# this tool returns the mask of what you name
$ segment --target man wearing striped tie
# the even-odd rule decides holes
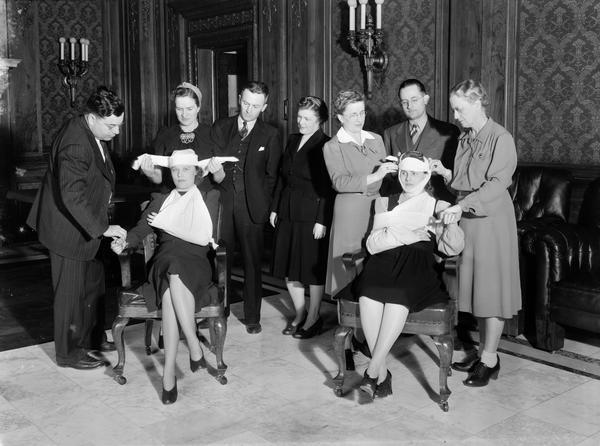
[[[389,128],[384,131],[384,143],[389,154],[397,156],[408,151],[419,151],[427,157],[441,161],[446,168],[452,169],[459,135],[460,131],[455,125],[435,119],[427,113],[427,105],[430,98],[423,83],[416,79],[408,79],[399,84],[398,95],[403,112],[407,119]],[[435,197],[453,202],[441,177],[436,176],[431,179]]]

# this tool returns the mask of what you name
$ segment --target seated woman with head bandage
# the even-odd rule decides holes
[[[149,312],[162,307],[162,316],[165,358],[162,401],[165,405],[176,401],[177,395],[175,363],[179,339],[179,326],[185,337],[190,354],[190,368],[194,372],[205,365],[203,353],[196,331],[194,313],[209,302],[209,292],[213,291],[211,266],[207,257],[212,239],[213,223],[201,193],[195,184],[196,176],[201,173],[197,154],[192,149],[174,151],[168,159],[168,164],[175,187],[169,194],[155,194],[136,226],[128,233],[126,241],[115,240],[111,246],[118,255],[127,246],[137,246],[145,236],[153,231],[157,233],[157,249],[149,264],[148,278],[142,289]]]
[[[436,220],[437,214],[448,207],[449,203],[435,200],[426,189],[431,173],[428,160],[419,152],[407,152],[400,158],[398,176],[402,189],[401,193],[387,197],[378,197],[375,203],[375,215],[371,232],[366,242],[367,249],[371,255],[366,261],[363,271],[345,291],[358,297],[361,323],[372,357],[360,386],[370,397],[384,397],[392,394],[391,375],[386,364],[387,355],[403,329],[409,312],[419,311],[431,305],[446,301],[448,296],[435,268],[434,252],[438,251],[447,255],[455,255],[461,251],[464,243],[462,232],[456,223],[444,226]]]

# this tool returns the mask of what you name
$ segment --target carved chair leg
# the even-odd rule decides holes
[[[123,372],[125,361],[124,335],[124,330],[130,319],[127,317],[117,316],[112,326],[112,334],[118,355],[118,361],[113,370],[115,374],[114,377],[115,381],[122,385],[126,383],[127,379],[123,376]]]
[[[452,334],[444,334],[446,335],[435,336],[431,336],[438,350],[439,354],[440,368],[439,373],[440,400],[439,404],[443,411],[447,412],[449,408],[448,403],[448,399],[451,393],[450,389],[448,388],[447,381],[450,371],[450,366],[452,361],[453,349],[453,338]]]
[[[227,384],[227,378],[224,376],[228,366],[223,362],[223,354],[224,346],[227,330],[227,322],[224,316],[213,318],[211,318],[209,324],[211,328],[211,346],[214,346],[214,350],[217,366],[217,374],[216,378],[219,383],[223,384]],[[212,336],[214,330],[214,339]]]
[[[145,322],[145,345],[146,353],[147,355],[151,355],[151,341],[153,326],[153,319],[146,319]]]
[[[346,358],[346,350],[349,349],[351,337],[353,333],[353,327],[338,326],[335,331],[334,336],[334,347],[338,365],[338,375],[333,379],[335,387],[334,391],[337,396],[343,396],[343,384],[347,365]]]

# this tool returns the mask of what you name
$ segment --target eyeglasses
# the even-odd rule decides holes
[[[355,113],[344,115],[347,119],[352,119],[354,120],[358,118],[362,118],[365,117],[366,113],[366,112],[364,109],[363,111],[356,113]]]
[[[255,110],[259,110],[265,105],[263,104],[251,104],[243,100],[241,100],[241,104],[243,108],[249,109],[250,108]]]
[[[416,98],[412,98],[409,100],[401,100],[400,103],[402,107],[408,107],[410,103],[410,105],[414,105],[416,104],[423,99],[423,96]]]

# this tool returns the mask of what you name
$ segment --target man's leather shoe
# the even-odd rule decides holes
[[[457,371],[466,372],[472,372],[476,366],[480,361],[480,358],[477,356],[469,358],[468,358],[464,361],[460,362],[456,362],[452,363],[451,368]]]
[[[57,363],[61,367],[68,367],[80,370],[85,370],[92,369],[106,365],[103,361],[98,360],[87,355],[76,362],[70,363]]]
[[[489,367],[484,363],[480,361],[477,364],[469,375],[467,379],[463,382],[465,386],[474,387],[482,387],[488,384],[490,379],[497,379],[499,373],[500,367],[500,362],[499,357],[496,364],[494,367]]]
[[[260,323],[251,323],[246,325],[246,329],[247,333],[252,334],[257,334],[261,332],[262,330]]]
[[[99,349],[99,351],[102,352],[108,352],[115,351],[116,349],[114,342],[106,340],[105,340],[100,344]]]

